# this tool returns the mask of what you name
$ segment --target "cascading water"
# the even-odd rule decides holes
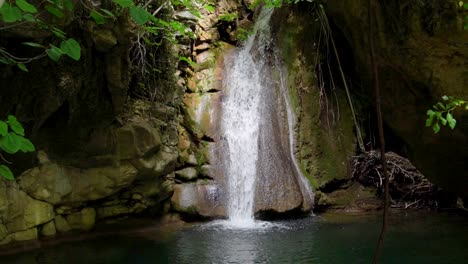
[[[285,124],[289,129],[281,129],[283,123],[279,121],[271,121],[272,104],[280,104],[284,107],[289,107],[288,103],[283,101],[290,99],[272,96],[276,87],[272,81],[271,76],[272,68],[276,62],[271,60],[272,46],[272,39],[269,25],[273,10],[265,8],[260,14],[255,25],[254,32],[240,49],[226,62],[224,83],[225,97],[223,104],[222,128],[225,140],[226,170],[228,198],[227,211],[231,226],[249,227],[254,225],[254,212],[256,203],[267,204],[271,200],[283,206],[284,202],[279,200],[291,197],[287,192],[288,187],[282,189],[278,197],[273,197],[273,193],[264,194],[265,199],[260,202],[256,201],[255,193],[259,191],[257,180],[262,177],[264,189],[272,183],[272,178],[288,175],[300,175],[299,167],[295,161],[293,154],[293,131],[294,121],[290,110],[288,110]],[[308,183],[300,182],[295,177],[288,177],[288,185],[308,185]],[[308,203],[310,199],[299,197],[299,203]],[[291,136],[285,138],[273,134],[277,133]],[[291,148],[283,149],[282,145],[290,144]],[[285,89],[279,89],[279,93],[283,94]],[[279,145],[279,147],[271,147],[267,145]],[[271,190],[260,190],[264,193]],[[304,192],[302,186],[300,192]]]

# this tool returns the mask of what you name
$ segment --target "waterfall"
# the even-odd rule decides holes
[[[255,196],[258,191],[257,180],[261,175],[266,184],[272,178],[293,175],[287,179],[294,184],[308,186],[308,182],[299,182],[296,175],[301,174],[293,153],[294,145],[294,118],[287,97],[272,96],[279,85],[275,84],[271,75],[272,68],[277,62],[272,59],[272,39],[270,29],[270,21],[273,11],[272,9],[263,9],[260,14],[254,27],[254,32],[225,64],[224,86],[225,96],[223,103],[222,131],[225,142],[225,163],[228,195],[227,204],[227,212],[231,225],[246,227],[254,225],[254,212],[256,204]],[[263,196],[275,201],[283,199],[282,197],[292,197],[287,190],[282,190],[276,197],[272,190],[263,190]],[[288,108],[285,122],[267,120],[272,119],[271,112],[284,113],[284,107]],[[283,87],[277,91],[282,94],[287,93],[287,88]],[[283,111],[273,109],[272,104],[278,105]],[[273,119],[282,119],[279,115],[275,114]],[[304,193],[305,187],[301,186],[300,192]],[[288,149],[283,149],[283,145],[290,145]],[[304,203],[309,203],[308,199],[304,197]],[[274,135],[277,131],[281,136]],[[282,80],[280,86],[285,86]],[[279,79],[283,79],[281,72]],[[278,171],[273,174],[269,171]],[[289,135],[286,139],[283,135]],[[271,147],[267,145],[279,145]],[[280,200],[279,205],[284,203]]]

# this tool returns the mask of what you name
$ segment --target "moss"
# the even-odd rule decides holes
[[[320,30],[310,17],[310,12],[280,10],[274,17],[274,26],[276,30],[277,42],[281,51],[282,58],[286,66],[288,73],[287,79],[289,96],[291,105],[299,120],[297,130],[296,140],[299,148],[298,156],[302,172],[308,179],[314,188],[318,189],[334,179],[342,179],[348,177],[347,169],[348,157],[355,152],[355,139],[352,118],[344,92],[339,90],[334,93],[327,92],[327,99],[322,96],[324,92],[319,86],[315,66],[320,54],[310,45],[316,41],[315,37]],[[334,107],[325,107],[334,104]]]

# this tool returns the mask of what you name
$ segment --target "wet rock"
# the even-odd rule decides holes
[[[163,147],[159,152],[155,154],[148,157],[144,157],[134,161],[132,161],[133,165],[138,169],[139,173],[139,178],[158,177],[163,176],[173,171],[174,171],[178,156],[178,153],[176,148]]]
[[[54,236],[56,234],[56,230],[54,220],[43,225],[41,228],[40,234],[44,236]]]
[[[176,178],[186,181],[190,181],[195,179],[198,177],[198,173],[196,169],[197,168],[189,167],[175,172]]]
[[[189,124],[193,132],[199,130],[202,134],[207,136],[215,140],[219,139],[220,111],[221,104],[220,99],[220,93],[207,93],[201,94],[195,93],[193,94],[185,94],[184,99],[185,110],[187,114],[186,118],[190,119]]]
[[[133,209],[123,205],[115,205],[117,206],[102,207],[98,208],[97,211],[97,218],[100,219],[122,215],[123,215],[129,214],[135,211]]]
[[[71,228],[67,221],[63,216],[59,215],[57,215],[54,220],[54,223],[57,231],[62,232],[62,233],[67,232],[71,230]]]
[[[8,207],[4,208],[2,215],[3,221],[9,232],[11,233],[32,228],[52,220],[55,216],[53,206],[47,203],[33,199],[24,192],[20,190],[16,184],[12,184],[7,187],[6,193],[7,201],[9,201]]]
[[[186,183],[182,184],[178,184],[174,185],[174,193],[171,199],[172,208],[176,211],[191,216],[198,216],[212,218],[221,218],[226,216],[223,200],[224,196],[218,185],[207,183]]]
[[[127,163],[123,163],[118,167],[109,167],[85,169],[81,169],[70,167],[60,166],[51,162],[50,164],[44,164],[37,168],[25,172],[21,177],[19,183],[28,194],[37,199],[46,201],[52,204],[61,204],[87,201],[100,199],[115,193],[127,186],[136,178],[137,171],[133,166]]]
[[[1,241],[0,240],[0,245],[7,244],[9,243],[23,241],[34,240],[38,238],[38,233],[37,228],[32,228],[30,229],[21,231],[9,234]]]
[[[174,14],[176,19],[180,21],[195,22],[194,25],[199,19],[199,18],[193,14],[188,10],[183,10],[178,12],[177,12]]]
[[[95,46],[98,51],[105,52],[109,51],[112,48],[117,45],[118,41],[115,35],[112,30],[106,29],[94,29],[92,36]]]
[[[157,151],[161,145],[161,141],[160,136],[158,131],[147,123],[145,122],[138,123],[132,123],[120,128],[116,131],[117,135],[118,147],[119,148],[118,152],[121,159],[129,159],[142,156],[149,152],[153,151]]]
[[[66,216],[66,220],[71,229],[85,230],[89,230],[93,228],[95,223],[96,217],[96,212],[94,208],[84,208],[79,212],[70,214]]]

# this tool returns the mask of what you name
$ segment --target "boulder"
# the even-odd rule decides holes
[[[180,179],[184,181],[191,181],[197,178],[198,177],[198,173],[196,168],[192,167],[188,167],[177,171],[175,172],[176,178]]]
[[[117,167],[106,167],[100,168],[80,169],[72,167],[60,166],[53,163],[48,163],[27,171],[20,176],[19,183],[22,189],[36,199],[46,201],[52,204],[60,204],[81,202],[100,199],[113,194],[130,184],[136,177],[137,171],[133,166],[128,163],[123,163]]]
[[[38,238],[38,232],[37,228],[32,228],[30,229],[16,232],[8,235],[1,241],[0,240],[0,245],[7,244],[9,243],[23,241],[34,240]]]
[[[226,217],[226,211],[223,200],[225,196],[219,185],[208,183],[196,182],[198,183],[192,183],[174,184],[174,193],[171,199],[172,208],[176,211],[189,216],[198,216],[210,218],[221,218]]]
[[[71,230],[71,228],[64,216],[58,215],[57,215],[54,220],[54,223],[57,231],[62,232],[62,233],[67,232]]]
[[[45,224],[41,227],[40,234],[44,236],[54,236],[56,233],[56,229],[54,221],[52,221]]]
[[[219,138],[220,121],[221,105],[220,98],[221,94],[219,93],[199,93],[185,94],[184,99],[184,103],[185,111],[187,115],[186,117],[189,121],[190,128],[193,132],[199,130],[202,134],[207,136],[215,140]]]
[[[30,229],[52,220],[55,215],[53,208],[53,206],[47,203],[33,199],[26,194],[25,192],[20,190],[17,184],[13,183],[6,187],[6,198],[9,202],[8,206],[1,213],[1,217],[9,233]]]
[[[175,166],[178,157],[178,153],[176,148],[163,147],[160,151],[152,155],[143,157],[139,159],[131,161],[132,163],[137,169],[139,173],[139,178],[151,178],[163,176],[175,170]]]
[[[71,229],[85,230],[89,230],[93,228],[95,223],[96,217],[96,212],[94,208],[84,208],[79,212],[70,214],[66,216],[66,220]]]
[[[154,127],[145,122],[141,122],[139,123],[132,123],[120,128],[116,130],[117,138],[117,143],[119,156],[121,160],[126,159],[130,159],[140,157],[150,152],[155,152],[159,149],[161,145],[161,141],[159,133]]]

